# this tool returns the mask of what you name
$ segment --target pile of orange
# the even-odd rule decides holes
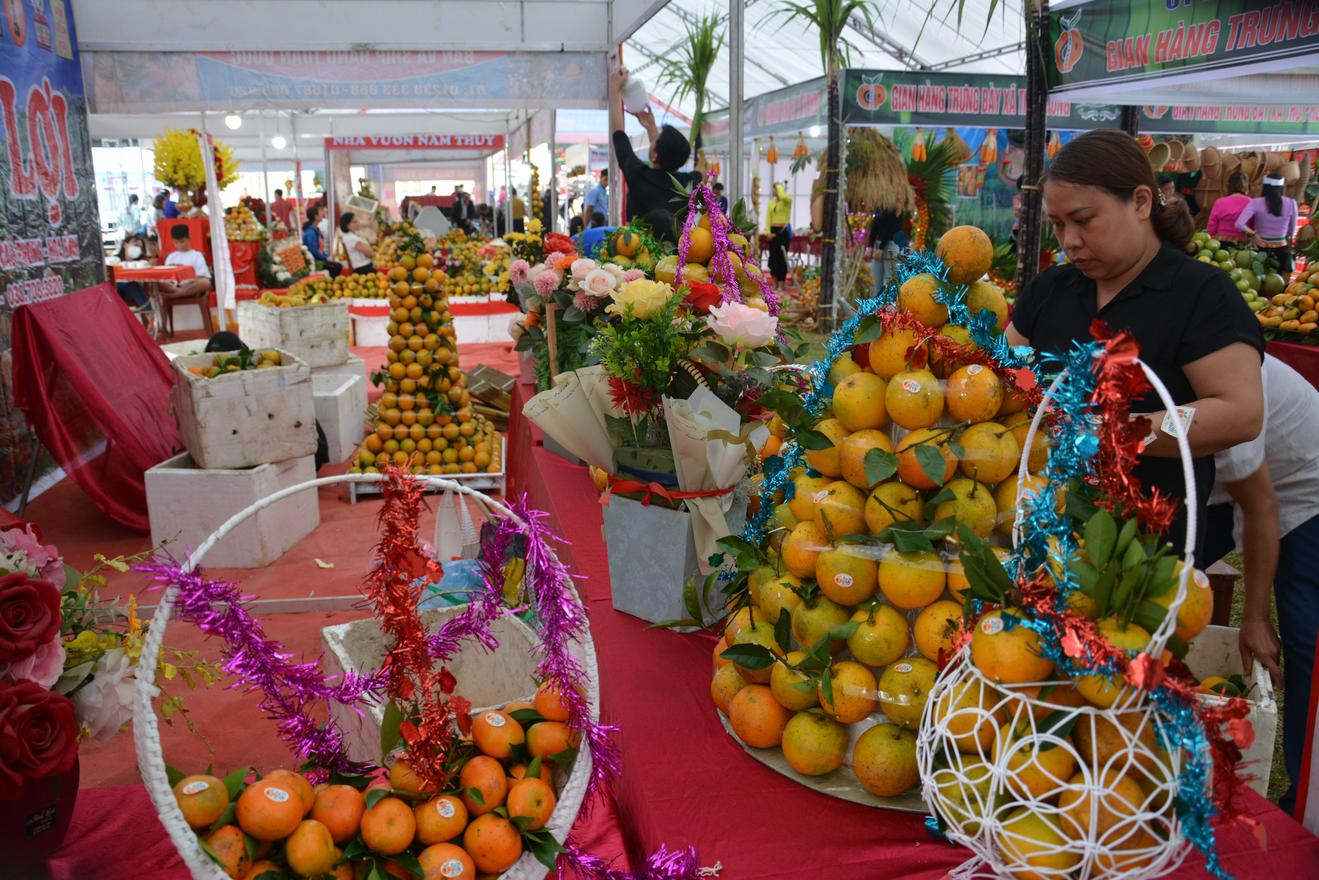
[[[292,298],[301,298],[309,300],[316,297],[328,299],[361,298],[383,299],[388,296],[391,282],[387,273],[376,272],[367,274],[331,277],[322,275],[301,279],[289,287],[287,295]]]
[[[313,784],[301,773],[283,769],[249,780],[241,772],[223,780],[208,774],[178,779],[173,790],[185,818],[224,872],[235,880],[291,880],[298,877],[358,880],[374,869],[390,877],[456,878],[462,880],[500,875],[520,859],[531,838],[543,839],[563,782],[571,771],[578,741],[567,725],[568,710],[557,689],[543,684],[533,699],[475,713],[470,741],[459,747],[466,756],[448,785],[440,791],[425,784],[402,757],[374,779],[352,778],[358,784]]]
[[[410,468],[413,473],[430,475],[496,473],[502,468],[502,439],[491,423],[474,411],[465,376],[458,365],[457,345],[452,319],[433,257],[429,253],[403,254],[388,272],[390,319],[387,328],[390,335],[385,363],[371,379],[385,390],[377,405],[372,428],[350,461],[350,473],[376,473],[386,461]]]

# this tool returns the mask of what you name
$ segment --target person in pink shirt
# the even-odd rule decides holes
[[[1285,180],[1281,177],[1269,176],[1264,178],[1261,197],[1252,199],[1236,220],[1236,228],[1245,234],[1253,230],[1253,243],[1258,248],[1267,250],[1276,257],[1279,264],[1279,272],[1286,279],[1293,270],[1291,243],[1295,236],[1298,219],[1297,201],[1284,195]]]
[[[270,204],[270,209],[273,215],[288,229],[292,229],[291,216],[294,207],[293,202],[284,198],[284,192],[280,189],[274,190],[274,198]]]
[[[1246,193],[1249,178],[1243,173],[1239,171],[1231,173],[1227,180],[1227,195],[1214,201],[1207,224],[1207,231],[1211,238],[1220,240],[1239,241],[1244,239],[1244,235],[1235,227],[1238,217],[1250,202],[1250,198]]]

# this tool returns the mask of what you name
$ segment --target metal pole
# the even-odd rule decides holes
[[[258,114],[258,122],[261,162],[263,199],[265,203],[266,224],[268,236],[273,239],[273,224],[272,220],[273,214],[270,207],[270,196],[268,176],[268,166],[266,144],[266,139],[264,133],[264,117]]]
[[[550,160],[549,164],[550,172],[549,176],[550,200],[548,221],[551,227],[544,232],[556,231],[555,220],[558,213],[557,170],[556,144],[557,140],[557,109],[551,108],[550,113],[550,129],[549,142]]]
[[[511,140],[513,128],[506,121],[506,135],[504,160],[505,182],[505,203],[504,207],[505,219],[505,233],[512,233],[512,205]]]
[[[301,205],[303,198],[301,175],[302,166],[298,150],[296,127],[296,114],[292,113],[290,117],[290,142],[293,148],[294,156],[294,228],[292,231],[296,238],[301,228],[303,215]]]
[[[1139,108],[1132,105],[1123,105],[1121,108],[1121,129],[1133,137],[1139,133]]]
[[[729,97],[730,119],[729,146],[729,171],[724,177],[730,209],[741,201],[744,190],[743,94],[744,88],[744,3],[740,0],[729,0]]]
[[[621,225],[625,220],[623,193],[625,185],[615,152],[612,146],[613,132],[609,131],[607,140],[608,170],[608,215],[605,219],[606,226],[616,223]],[[613,2],[608,5],[609,15],[609,39],[615,50],[611,53],[611,63],[607,65],[606,73],[607,109],[615,107],[622,99],[615,85],[614,72],[622,66],[622,44],[614,42],[613,33]],[[590,162],[590,154],[588,145],[587,163],[588,171],[587,187],[592,186],[589,178]]]

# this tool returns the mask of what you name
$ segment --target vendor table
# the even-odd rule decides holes
[[[580,575],[601,671],[602,719],[618,726],[624,769],[614,791],[622,833],[633,863],[663,843],[670,848],[696,845],[701,865],[723,864],[722,877],[738,880],[827,876],[831,878],[939,880],[970,855],[966,850],[935,841],[925,832],[923,815],[876,809],[838,800],[806,788],[755,761],[722,729],[709,694],[714,639],[708,636],[647,629],[647,623],[611,609],[607,554],[601,534],[602,518],[596,492],[585,468],[568,463],[539,446],[539,431],[519,415],[535,389],[519,382],[515,387],[508,439],[508,487],[511,498],[526,492],[532,505],[548,512],[554,526],[569,544],[559,554]],[[1243,823],[1218,831],[1223,864],[1238,880],[1283,876],[1291,870],[1319,877],[1319,840],[1259,796],[1248,792],[1245,808],[1267,831],[1267,852]],[[1203,859],[1194,853],[1172,877],[1184,880],[1206,876]]]
[[[159,288],[160,283],[180,283],[196,277],[196,272],[191,266],[181,265],[160,265],[137,269],[126,269],[116,266],[113,272],[115,283],[134,281],[141,283],[146,291],[151,304],[151,314],[155,316],[148,328],[154,339],[159,337],[163,326],[161,317],[163,313]],[[214,293],[211,293],[211,304],[214,308]]]

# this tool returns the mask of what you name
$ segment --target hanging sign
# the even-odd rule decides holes
[[[1250,0],[1095,0],[1050,9],[1048,71],[1052,89],[1076,90],[1098,86],[1122,86],[1192,74],[1245,75],[1293,68],[1301,58],[1319,56],[1319,3],[1303,0],[1263,3]]]
[[[504,143],[504,134],[461,135],[420,134],[415,135],[355,136],[331,137],[325,139],[325,149],[330,150],[475,150],[493,152],[503,149]]]

